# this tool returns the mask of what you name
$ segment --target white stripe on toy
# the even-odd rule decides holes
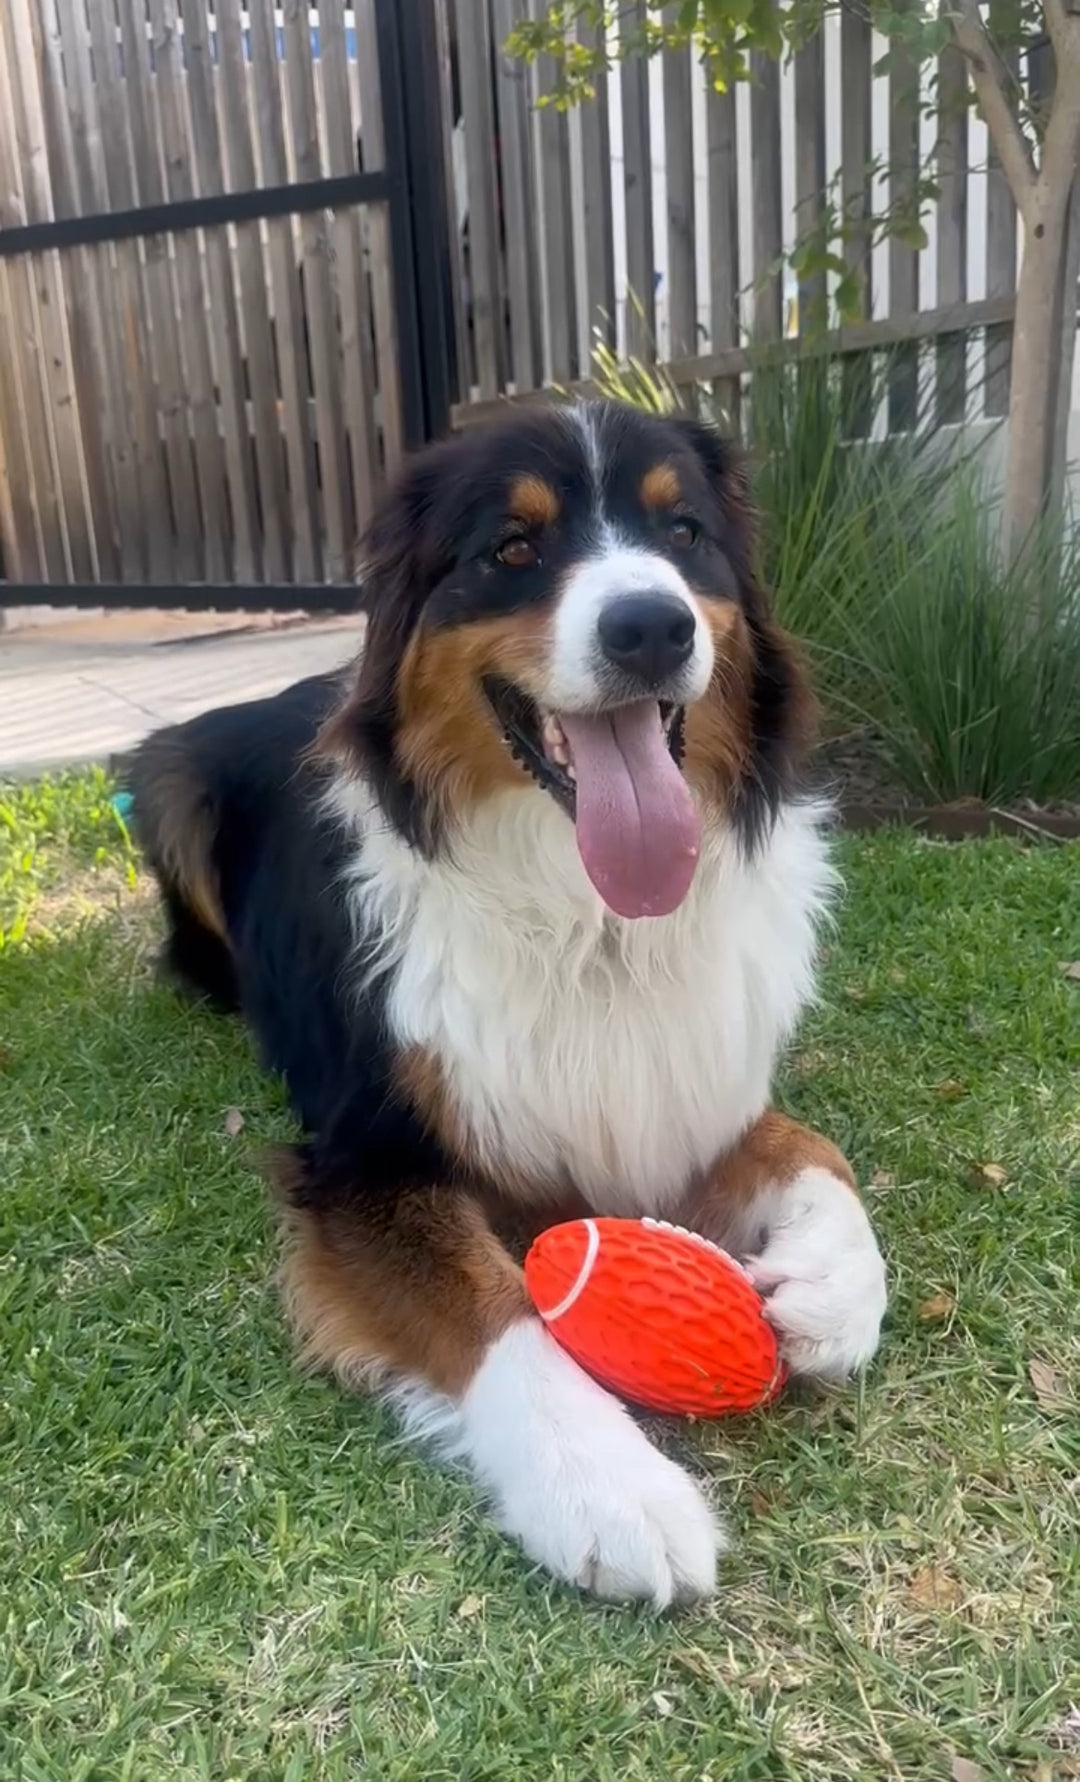
[[[587,1241],[586,1252],[578,1276],[562,1300],[550,1311],[541,1311],[541,1317],[547,1323],[554,1322],[566,1313],[577,1301],[584,1289],[596,1258],[599,1246],[599,1234],[594,1219],[583,1220],[587,1230]]]

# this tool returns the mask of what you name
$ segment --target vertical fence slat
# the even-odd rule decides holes
[[[224,455],[219,429],[210,348],[203,261],[196,232],[184,230],[173,237],[173,263],[181,328],[181,348],[203,528],[203,569],[207,580],[225,579],[229,557],[229,519]],[[195,195],[179,26],[178,0],[149,0],[155,62],[154,92],[157,102],[168,199],[181,200]]]
[[[325,540],[327,580],[343,579],[351,560],[354,529],[341,396],[342,384],[337,344],[337,324],[330,282],[331,234],[326,213],[306,211],[300,216],[305,324],[314,395]],[[295,176],[300,181],[318,178],[322,172],[316,120],[311,43],[307,0],[285,0],[284,11],[287,104],[294,150]]]
[[[35,519],[35,542],[42,580],[63,581],[66,577],[63,512],[59,496],[50,435],[49,412],[44,389],[43,349],[38,330],[28,265],[12,268],[8,280],[10,327],[9,341],[13,342],[16,376],[19,388],[25,444],[30,473],[30,490]],[[30,556],[30,536],[25,537],[24,556]]]
[[[0,516],[4,522],[3,542],[6,573],[24,579],[39,579],[43,573],[40,557],[40,533],[37,518],[31,452],[27,438],[21,380],[16,353],[0,351],[0,469],[3,475],[3,495],[0,499]],[[12,294],[12,270],[5,261],[0,264],[0,338],[13,343],[20,337]]]
[[[510,331],[510,370],[516,390],[529,390],[541,381],[539,319],[535,310],[538,291],[535,215],[536,197],[530,148],[532,128],[527,68],[505,54],[504,45],[519,14],[519,0],[493,0],[496,102],[501,159],[503,220],[505,237],[506,281]],[[451,233],[458,235],[454,221]]]
[[[24,575],[19,538],[19,522],[11,479],[11,466],[26,463],[17,449],[18,420],[11,364],[0,354],[0,572],[6,580],[31,579]],[[0,274],[0,330],[10,328],[6,275]]]
[[[619,69],[622,112],[626,253],[628,291],[626,332],[628,356],[649,362],[655,358],[655,264],[651,176],[651,143],[648,68],[643,58],[631,55],[623,60]],[[646,19],[644,0],[631,0],[619,16],[631,29],[640,29]]]
[[[23,567],[28,546],[36,562],[37,549],[31,498],[27,480],[28,459],[24,447],[21,419],[21,406],[16,385],[13,353],[0,351],[0,573],[7,579],[30,579],[33,569]],[[14,340],[14,328],[9,295],[9,268],[4,264],[0,269],[0,340]],[[3,132],[3,119],[7,101],[5,82],[4,45],[0,39],[0,137]]]
[[[589,366],[595,341],[614,347],[616,310],[609,101],[607,76],[603,70],[598,75],[596,97],[587,107],[578,110],[581,207],[581,324],[588,350],[582,356],[583,375]],[[579,39],[597,49],[600,45],[604,27],[578,23]]]
[[[98,299],[101,264],[107,250],[92,247],[59,253],[60,275],[65,295],[98,572],[102,577],[120,577],[118,500],[108,404],[113,381],[107,361]],[[59,21],[55,7],[31,10],[31,27],[42,95],[49,173],[56,217],[63,218],[78,214],[82,201],[76,163]]]
[[[26,580],[41,579],[43,572],[40,555],[40,535],[37,517],[30,450],[27,439],[21,386],[14,354],[0,354],[0,469],[3,473],[4,493],[0,506],[5,528],[3,535],[5,574]],[[15,341],[19,336],[12,302],[8,266],[0,264],[0,330],[6,340]]]
[[[308,409],[308,389],[303,340],[303,301],[296,259],[292,219],[271,219],[267,224],[278,365],[287,454],[294,543],[294,576],[299,580],[320,580],[321,560],[314,453]],[[255,118],[262,182],[269,185],[286,183],[288,176],[274,20],[270,7],[256,6],[249,11]]]
[[[441,132],[449,244],[458,400],[465,400],[468,394],[470,358],[464,300],[464,268],[453,150],[455,128],[457,120],[453,76],[450,9],[453,0],[433,0],[440,96]],[[512,341],[513,364],[517,363],[518,345],[516,335]],[[524,388],[532,387],[535,373],[530,369]],[[527,122],[523,122],[519,130],[524,143]],[[513,0],[495,0],[495,4],[513,4]],[[504,128],[500,101],[500,129]],[[523,81],[525,71],[518,70]],[[523,146],[520,151],[524,156],[527,151]],[[532,364],[536,364],[534,347]]]
[[[233,257],[226,228],[221,226],[204,230],[204,253],[208,279],[210,347],[217,380],[232,524],[234,574],[238,580],[257,581],[261,573],[253,457],[244,386],[244,373],[233,277]],[[200,196],[218,195],[225,190],[224,156],[215,98],[213,60],[205,0],[181,0],[195,179]]]
[[[706,96],[706,137],[710,284],[709,303],[711,351],[738,347],[740,339],[739,314],[740,265],[738,215],[739,207],[735,90],[719,91],[710,82]],[[738,378],[716,380],[712,395],[733,431],[739,427],[740,385]]]
[[[122,438],[112,429],[120,448],[118,503],[121,554],[125,578],[135,580],[169,571],[154,515],[167,512],[164,476],[143,303],[138,243],[126,240],[95,250],[99,276],[107,282],[108,306],[101,309],[100,321],[106,337],[110,366],[120,381],[116,389]],[[99,5],[86,8],[89,26],[89,58],[80,16],[70,28],[78,43],[77,55],[67,49],[69,82],[74,72],[80,89],[83,154],[83,203],[90,208],[122,207],[133,202],[123,89],[120,74],[114,9]]]
[[[158,400],[146,318],[145,280],[137,241],[114,243],[119,297],[123,307],[122,354],[131,401],[132,425],[139,494],[146,522],[143,530],[146,574],[151,581],[172,580],[173,558],[166,470],[158,422]],[[105,189],[110,207],[125,208],[135,204],[135,190],[128,142],[126,82],[121,71],[114,7],[91,6],[88,10],[103,155]]]
[[[59,277],[64,294],[93,538],[95,566],[101,578],[118,579],[120,572],[116,492],[106,407],[110,379],[100,321],[97,288],[103,249],[88,248],[58,253]],[[30,11],[30,27],[39,75],[49,176],[55,217],[63,219],[79,213],[80,197],[65,89],[62,47],[54,8],[45,19],[36,6]]]
[[[142,285],[149,326],[159,428],[164,444],[174,532],[173,559],[178,578],[197,581],[201,573],[200,524],[192,446],[188,426],[186,393],[168,239],[163,232],[142,238]],[[165,188],[151,103],[151,78],[145,8],[141,0],[120,0],[119,9],[126,98],[131,135],[135,199],[141,205],[164,202]]]
[[[1006,178],[992,144],[988,140],[986,226],[986,276],[985,293],[988,298],[1013,294],[1016,282],[1017,226],[1016,210]],[[1012,352],[1012,331],[1010,325],[1004,324],[986,329],[985,370],[985,411],[988,417],[999,417],[1008,413]],[[1013,16],[1012,0],[990,0],[990,31],[1010,22]],[[1001,57],[1013,74],[1018,73],[1018,59],[1014,49],[1006,47]]]
[[[93,304],[91,320],[102,370],[101,403],[110,486],[113,529],[123,579],[140,581],[145,573],[148,556],[145,513],[139,490],[140,459],[132,416],[137,407],[137,392],[129,388],[124,350],[124,313],[127,302],[128,266],[109,243],[87,249]],[[75,0],[58,0],[57,11],[66,84],[63,89],[68,119],[75,187],[80,208],[91,212],[108,208],[107,183],[100,119],[100,94],[92,66],[85,8]]]
[[[572,232],[568,117],[552,105],[540,105],[540,99],[553,90],[554,72],[549,58],[540,57],[533,69],[533,131],[536,201],[539,226],[538,245],[541,326],[544,378],[550,383],[564,383],[576,376],[576,316]]]
[[[968,122],[966,61],[954,44],[945,47],[938,61],[937,176],[940,193],[937,217],[937,303],[939,307],[958,306],[965,301],[967,288],[968,209],[967,198]],[[966,337],[962,334],[939,339],[936,351],[937,417],[940,424],[963,422],[966,399]]]
[[[468,263],[476,383],[481,400],[494,398],[500,389],[500,337],[502,332],[495,157],[495,133],[491,86],[491,41],[487,0],[456,0],[458,59],[465,137],[466,176],[468,196]]]
[[[799,48],[794,59],[796,232],[803,241],[820,234],[826,182],[824,33],[820,26],[810,40]],[[828,315],[827,279],[823,267],[800,278],[798,294],[798,326],[800,335],[812,335],[826,327]]]
[[[666,48],[662,53],[668,271],[668,312],[671,358],[693,355],[697,350],[696,253],[694,186],[692,78],[693,64],[689,46]]]
[[[340,354],[354,511],[354,533],[366,526],[373,509],[377,476],[377,439],[375,421],[375,372],[372,341],[372,321],[364,266],[361,218],[357,207],[349,207],[334,214],[335,263],[341,318]],[[357,164],[357,132],[349,86],[345,15],[342,0],[320,0],[320,63],[327,136],[328,174],[341,175],[354,171]]]
[[[56,485],[49,432],[49,415],[42,388],[42,353],[28,278],[29,269],[25,265],[5,270],[4,319],[5,338],[13,345],[14,392],[11,411],[21,416],[21,428],[16,432],[12,458],[22,449],[29,475],[22,485],[20,540],[20,560],[45,581],[65,580],[63,516]]]
[[[76,396],[96,572],[102,579],[117,579],[120,571],[111,458],[106,446],[105,391],[108,379],[95,292],[101,250],[86,248],[57,254],[58,275],[64,297]],[[64,219],[78,213],[79,198],[69,120],[65,107],[62,51],[54,11],[45,21],[36,6],[30,9],[29,20],[41,97],[49,181],[55,218]]]
[[[64,519],[54,462],[44,381],[45,375],[43,345],[40,336],[31,267],[27,258],[5,268],[8,333],[0,347],[12,355],[26,454],[30,472],[29,492],[34,513],[33,546],[44,580],[65,579]],[[4,34],[0,31],[0,226],[18,226],[24,219],[24,207],[19,186],[12,106],[8,102],[8,73]],[[31,535],[24,534],[22,556],[31,556]]]
[[[889,195],[894,217],[914,224],[916,185],[919,161],[919,109],[918,68],[904,42],[895,39],[890,46],[889,99]],[[916,346],[898,346],[890,356],[888,383],[889,430],[901,431],[914,426],[918,408],[918,354]],[[901,238],[893,228],[889,240],[889,312],[891,318],[903,320],[917,314],[919,293],[919,251]]]
[[[3,506],[6,527],[4,539],[5,563],[10,558],[11,568],[6,572],[26,580],[40,579],[48,573],[42,558],[32,452],[27,433],[23,388],[15,353],[0,354],[0,457],[3,463],[5,491]],[[0,265],[0,331],[5,339],[14,343],[20,336],[8,265]]]
[[[371,206],[367,218],[374,332],[379,384],[379,407],[386,469],[391,471],[401,458],[404,440],[389,217],[386,205]],[[385,144],[376,27],[373,0],[354,0],[360,94],[362,160],[365,171],[385,166]]]
[[[46,379],[60,489],[72,576],[86,580],[93,579],[95,561],[80,429],[78,394],[67,325],[65,295],[59,254],[52,252],[27,257],[41,331]],[[22,179],[23,216],[28,223],[51,221],[53,212],[43,109],[28,0],[13,0],[2,16],[7,39],[12,124]]]
[[[841,198],[844,221],[843,256],[846,274],[854,283],[853,307],[858,318],[870,318],[873,306],[870,220],[872,209],[872,34],[869,19],[853,9],[845,8],[841,15]],[[847,428],[854,437],[864,437],[870,430],[873,417],[873,355],[846,356],[842,369],[842,399]]]
[[[248,393],[258,484],[263,572],[269,581],[285,581],[291,571],[291,531],[285,479],[284,449],[277,397],[278,387],[270,315],[268,285],[260,223],[246,222],[235,226],[235,248]],[[249,190],[257,184],[249,104],[248,66],[244,53],[240,0],[216,0],[218,106],[226,158],[226,182],[228,191]]]
[[[783,326],[783,282],[779,263],[782,252],[781,122],[779,64],[761,50],[751,52],[751,116],[753,240],[754,319],[753,337],[760,342],[780,338]]]

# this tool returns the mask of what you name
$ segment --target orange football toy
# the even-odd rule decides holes
[[[530,1296],[551,1334],[595,1379],[627,1400],[660,1412],[709,1417],[754,1408],[770,1400],[781,1387],[785,1374],[774,1331],[763,1316],[763,1302],[744,1270],[725,1251],[696,1234],[654,1219],[585,1218],[550,1227],[535,1240],[525,1260],[525,1279]]]

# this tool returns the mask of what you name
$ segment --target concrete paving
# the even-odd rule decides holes
[[[182,641],[149,642],[130,634],[103,641],[100,634],[65,638],[63,626],[43,635],[41,629],[0,635],[0,774],[21,777],[64,766],[101,763],[132,748],[149,730],[190,717],[213,706],[265,697],[306,676],[338,667],[356,653],[362,621],[355,618],[334,618],[245,633],[198,635]]]

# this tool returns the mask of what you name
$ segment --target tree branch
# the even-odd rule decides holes
[[[951,16],[955,40],[966,59],[992,142],[1019,211],[1025,214],[1036,185],[1037,171],[1031,149],[1007,96],[1011,78],[982,22],[977,0],[959,0]]]
[[[1047,31],[1053,47],[1055,62],[1059,71],[1072,68],[1074,75],[1080,71],[1080,11],[1075,0],[1043,0],[1043,12]]]
[[[1075,57],[1075,44],[1073,57],[1060,59],[1049,119],[1044,134],[1041,159],[1040,182],[1041,194],[1040,219],[1045,225],[1056,224],[1067,208],[1076,171],[1078,146],[1080,142],[1080,63]]]

